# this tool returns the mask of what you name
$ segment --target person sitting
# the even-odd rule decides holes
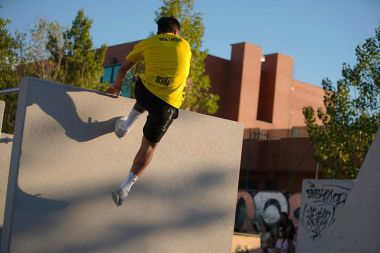
[[[289,242],[286,236],[286,233],[280,228],[278,232],[278,236],[275,245],[275,247],[273,248],[268,249],[268,253],[288,253],[289,246]]]
[[[261,232],[260,237],[260,253],[268,253],[268,249],[273,247],[273,234],[271,233],[271,229],[269,225],[264,222],[260,227]]]

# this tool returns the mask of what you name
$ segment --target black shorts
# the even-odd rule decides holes
[[[164,135],[174,119],[178,118],[178,109],[170,105],[154,95],[145,87],[140,78],[139,78],[135,86],[135,96],[137,103],[149,113],[147,119],[143,129],[144,137],[149,141],[154,143],[158,143]]]

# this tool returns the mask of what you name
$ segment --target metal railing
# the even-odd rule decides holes
[[[19,88],[18,87],[16,88],[12,88],[4,89],[0,90],[0,96],[2,95],[6,95],[14,93],[18,93],[19,92]]]

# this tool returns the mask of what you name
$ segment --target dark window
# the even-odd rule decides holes
[[[107,67],[104,68],[104,73],[101,79],[102,82],[105,83],[112,83],[112,75],[113,67],[111,66]]]
[[[268,180],[267,182],[266,180],[266,185],[265,190],[272,191],[278,191],[278,182],[273,180]]]
[[[119,69],[121,65],[119,64],[117,65],[108,66],[104,67],[104,71],[103,76],[102,76],[100,81],[103,83],[108,83],[112,84],[114,83]],[[122,90],[121,95],[125,97],[132,97],[132,90],[133,80],[134,80],[132,71],[129,71],[126,76],[122,85]]]

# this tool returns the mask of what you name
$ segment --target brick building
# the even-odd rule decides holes
[[[316,174],[316,165],[312,157],[311,146],[307,137],[302,110],[303,106],[323,107],[323,90],[316,86],[293,79],[293,72],[294,62],[292,57],[279,53],[263,55],[261,47],[245,42],[231,45],[231,59],[229,60],[210,55],[206,58],[206,72],[210,77],[212,84],[212,92],[220,95],[219,110],[215,116],[241,122],[245,125],[244,139],[239,188],[244,189],[267,190],[294,192],[300,192],[302,178],[314,178]],[[104,65],[105,71],[103,81],[113,83],[120,63],[138,41],[109,47]],[[128,90],[124,92],[128,97],[132,91]]]

